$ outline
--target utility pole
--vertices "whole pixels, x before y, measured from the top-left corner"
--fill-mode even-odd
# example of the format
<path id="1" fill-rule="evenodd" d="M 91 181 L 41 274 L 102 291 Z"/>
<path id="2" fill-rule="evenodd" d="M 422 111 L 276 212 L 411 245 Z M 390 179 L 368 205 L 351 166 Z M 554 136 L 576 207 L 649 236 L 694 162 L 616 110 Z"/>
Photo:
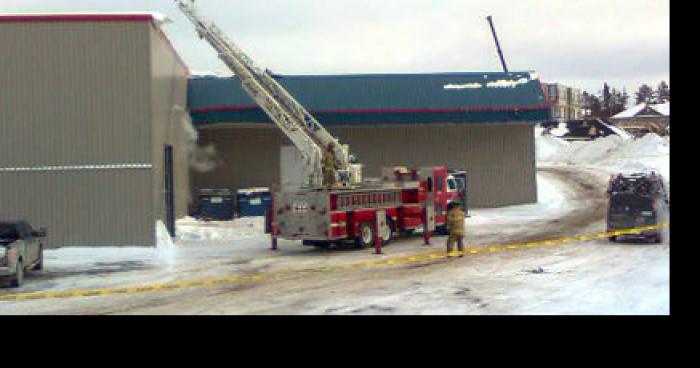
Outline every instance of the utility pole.
<path id="1" fill-rule="evenodd" d="M 508 69 L 506 63 L 500 44 L 496 31 L 492 18 L 492 16 L 487 16 L 486 20 L 487 19 L 490 25 L 491 30 L 495 41 L 498 53 L 505 73 L 508 73 Z"/>

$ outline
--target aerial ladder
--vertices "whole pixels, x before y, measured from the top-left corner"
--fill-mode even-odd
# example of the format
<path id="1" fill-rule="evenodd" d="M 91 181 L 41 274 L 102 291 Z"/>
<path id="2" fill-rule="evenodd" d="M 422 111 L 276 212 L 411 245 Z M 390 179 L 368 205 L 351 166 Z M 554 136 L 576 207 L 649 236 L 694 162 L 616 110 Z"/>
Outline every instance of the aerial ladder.
<path id="1" fill-rule="evenodd" d="M 344 146 L 323 127 L 272 75 L 270 71 L 259 68 L 249 56 L 223 33 L 217 25 L 200 16 L 192 0 L 175 0 L 179 8 L 194 25 L 200 38 L 205 40 L 214 48 L 225 65 L 240 79 L 243 89 L 282 131 L 299 150 L 303 161 L 305 183 L 302 184 L 305 189 L 318 190 L 325 188 L 322 167 L 322 159 L 327 154 L 328 146 L 332 148 L 338 175 L 338 183 L 340 187 L 351 187 L 353 178 L 360 177 L 352 172 L 359 170 L 359 165 L 351 164 L 348 147 Z"/>

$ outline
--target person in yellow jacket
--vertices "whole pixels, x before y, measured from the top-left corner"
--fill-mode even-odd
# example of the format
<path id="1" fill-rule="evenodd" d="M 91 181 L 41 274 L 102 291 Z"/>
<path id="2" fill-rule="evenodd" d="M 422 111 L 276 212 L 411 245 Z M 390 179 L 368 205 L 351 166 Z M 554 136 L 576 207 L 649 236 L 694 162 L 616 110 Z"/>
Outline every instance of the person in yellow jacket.
<path id="1" fill-rule="evenodd" d="M 325 153 L 323 157 L 323 173 L 325 185 L 329 188 L 331 188 L 335 185 L 336 175 L 336 160 L 334 151 L 333 146 L 329 144 Z"/>
<path id="2" fill-rule="evenodd" d="M 465 235 L 465 214 L 460 203 L 456 202 L 453 202 L 448 205 L 447 224 L 449 232 L 449 236 L 447 242 L 447 252 L 449 253 L 453 252 L 455 242 L 457 243 L 458 251 L 463 252 L 464 248 L 463 240 Z M 463 257 L 463 254 L 459 255 Z"/>

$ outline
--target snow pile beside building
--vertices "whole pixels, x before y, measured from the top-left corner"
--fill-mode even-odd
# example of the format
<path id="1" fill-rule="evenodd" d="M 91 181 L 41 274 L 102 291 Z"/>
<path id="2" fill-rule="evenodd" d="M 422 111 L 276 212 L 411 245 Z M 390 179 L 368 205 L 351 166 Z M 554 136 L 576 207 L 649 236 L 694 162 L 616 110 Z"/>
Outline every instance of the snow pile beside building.
<path id="1" fill-rule="evenodd" d="M 218 241 L 227 242 L 238 241 L 258 237 L 264 233 L 264 218 L 243 218 L 233 221 L 215 222 L 217 221 L 207 222 L 199 221 L 191 217 L 187 217 L 182 219 L 178 220 L 177 225 L 178 232 L 177 237 L 178 241 Z"/>
<path id="2" fill-rule="evenodd" d="M 584 141 L 568 142 L 553 136 L 538 136 L 536 140 L 537 160 L 542 165 L 570 165 L 603 170 L 612 173 L 618 173 L 649 172 L 654 171 L 664 176 L 667 185 L 670 185 L 670 137 L 661 137 L 655 134 L 648 134 L 641 138 L 631 140 L 615 135 L 610 136 L 591 141 Z"/>
<path id="3" fill-rule="evenodd" d="M 556 156 L 569 145 L 569 143 L 552 135 L 545 135 L 543 136 L 539 136 L 536 140 L 536 156 L 538 161 L 545 161 L 553 159 Z"/>
<path id="4" fill-rule="evenodd" d="M 156 226 L 156 253 L 157 259 L 163 263 L 170 265 L 174 263 L 177 257 L 177 250 L 169 233 L 166 226 L 162 221 L 158 220 Z"/>

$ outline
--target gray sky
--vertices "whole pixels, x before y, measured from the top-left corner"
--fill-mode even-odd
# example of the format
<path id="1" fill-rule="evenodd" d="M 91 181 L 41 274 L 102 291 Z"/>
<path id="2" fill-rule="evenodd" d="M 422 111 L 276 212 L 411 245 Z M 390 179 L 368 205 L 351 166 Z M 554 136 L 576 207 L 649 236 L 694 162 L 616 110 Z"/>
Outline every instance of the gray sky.
<path id="1" fill-rule="evenodd" d="M 501 67 L 485 16 L 493 15 L 509 67 L 512 71 L 537 70 L 544 82 L 559 82 L 597 93 L 605 80 L 614 87 L 626 87 L 631 94 L 644 82 L 655 85 L 662 80 L 670 81 L 670 6 L 668 0 L 493 0 L 489 1 L 453 0 L 198 0 L 202 13 L 214 21 L 261 65 L 282 74 L 368 73 L 482 71 L 499 71 Z M 193 29 L 171 0 L 0 0 L 0 12 L 95 11 L 145 10 L 162 12 L 175 21 L 164 28 L 192 70 L 227 71 L 208 45 L 197 38 Z"/>

